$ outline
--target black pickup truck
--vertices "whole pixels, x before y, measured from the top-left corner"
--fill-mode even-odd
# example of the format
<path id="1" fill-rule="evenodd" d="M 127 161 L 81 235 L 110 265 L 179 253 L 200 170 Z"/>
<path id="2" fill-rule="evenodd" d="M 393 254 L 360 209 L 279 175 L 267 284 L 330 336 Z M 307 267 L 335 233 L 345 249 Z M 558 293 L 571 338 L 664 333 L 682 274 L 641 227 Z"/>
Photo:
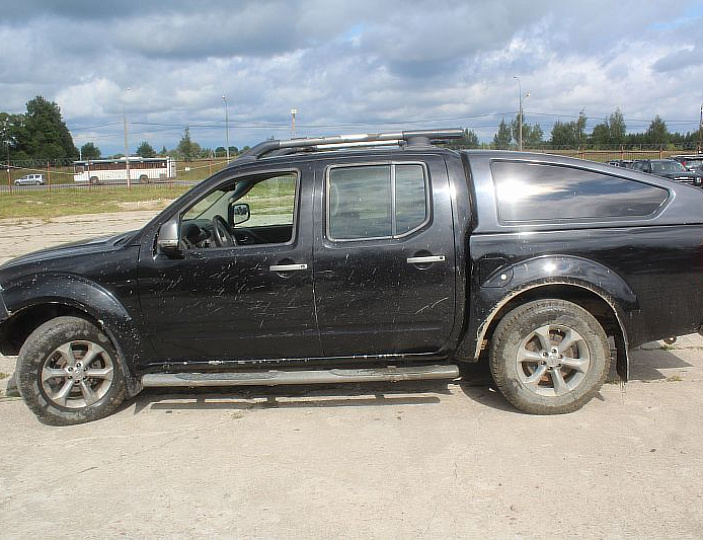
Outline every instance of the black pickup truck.
<path id="1" fill-rule="evenodd" d="M 462 136 L 461 130 L 424 131 L 264 142 L 182 196 L 139 231 L 105 239 L 58 247 L 14 259 L 0 268 L 0 352 L 18 355 L 16 375 L 20 393 L 42 422 L 69 425 L 106 416 L 145 387 L 178 387 L 297 384 L 456 378 L 461 364 L 487 359 L 498 389 L 519 410 L 537 414 L 566 413 L 580 408 L 600 390 L 613 361 L 621 378 L 627 380 L 629 349 L 644 342 L 698 331 L 703 321 L 703 191 L 656 176 L 587 161 L 540 154 L 480 150 L 459 152 L 437 145 Z"/>

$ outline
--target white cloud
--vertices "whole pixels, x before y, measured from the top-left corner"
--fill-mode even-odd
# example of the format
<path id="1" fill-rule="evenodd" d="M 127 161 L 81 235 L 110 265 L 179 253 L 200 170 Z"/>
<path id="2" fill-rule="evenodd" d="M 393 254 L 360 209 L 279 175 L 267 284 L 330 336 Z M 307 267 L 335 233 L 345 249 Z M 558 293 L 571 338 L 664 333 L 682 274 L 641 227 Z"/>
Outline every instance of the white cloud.
<path id="1" fill-rule="evenodd" d="M 528 121 L 541 123 L 547 135 L 555 118 L 571 119 L 582 109 L 596 123 L 620 106 L 630 127 L 641 131 L 656 113 L 670 121 L 690 119 L 690 123 L 670 124 L 672 130 L 685 131 L 696 128 L 703 84 L 701 18 L 694 1 L 644 2 L 629 0 L 508 1 L 408 0 L 402 4 L 361 0 L 353 3 L 340 0 L 245 1 L 234 4 L 222 1 L 123 2 L 120 9 L 87 0 L 63 4 L 48 0 L 28 0 L 9 7 L 0 23 L 0 73 L 1 111 L 21 112 L 26 102 L 39 94 L 60 104 L 66 122 L 82 139 L 92 135 L 105 152 L 122 151 L 122 109 L 127 113 L 133 139 L 153 138 L 152 146 L 175 146 L 186 125 L 190 125 L 193 137 L 205 146 L 220 146 L 224 131 L 223 93 L 227 94 L 233 145 L 252 144 L 271 135 L 289 136 L 290 107 L 298 108 L 298 134 L 310 135 L 404 126 L 459 125 L 473 128 L 490 140 L 501 118 L 511 119 L 517 107 L 517 83 L 512 77 L 519 74 L 524 91 L 532 94 L 525 104 Z"/>

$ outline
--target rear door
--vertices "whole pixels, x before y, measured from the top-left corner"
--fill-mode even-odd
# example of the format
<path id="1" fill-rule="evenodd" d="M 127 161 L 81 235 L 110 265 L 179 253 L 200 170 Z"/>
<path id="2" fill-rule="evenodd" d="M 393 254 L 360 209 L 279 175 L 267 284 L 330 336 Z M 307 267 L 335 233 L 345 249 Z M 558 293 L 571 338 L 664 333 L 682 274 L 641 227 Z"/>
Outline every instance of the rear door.
<path id="1" fill-rule="evenodd" d="M 455 262 L 451 201 L 446 165 L 440 156 L 428 155 L 405 159 L 381 160 L 373 158 L 318 161 L 316 172 L 316 215 L 323 216 L 322 222 L 316 224 L 314 251 L 315 300 L 317 308 L 317 319 L 324 356 L 343 356 L 437 352 L 445 344 L 452 330 L 455 312 Z"/>

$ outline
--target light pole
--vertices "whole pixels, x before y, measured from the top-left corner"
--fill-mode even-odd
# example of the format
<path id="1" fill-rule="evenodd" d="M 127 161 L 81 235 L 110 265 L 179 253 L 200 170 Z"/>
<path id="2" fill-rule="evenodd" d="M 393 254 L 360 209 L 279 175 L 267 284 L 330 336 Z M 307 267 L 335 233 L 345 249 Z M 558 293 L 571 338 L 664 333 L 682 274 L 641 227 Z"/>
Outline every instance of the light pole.
<path id="1" fill-rule="evenodd" d="M 131 183 L 130 164 L 129 155 L 128 134 L 128 130 L 126 112 L 126 105 L 123 101 L 123 111 L 124 133 L 125 154 L 125 158 L 126 166 L 125 166 L 127 185 L 128 189 L 131 189 Z M 129 92 L 131 88 L 127 87 L 125 92 Z"/>
<path id="2" fill-rule="evenodd" d="M 224 102 L 225 110 L 226 137 L 226 157 L 228 164 L 230 160 L 230 154 L 229 131 L 228 107 L 226 95 L 223 94 L 222 98 Z"/>
<path id="3" fill-rule="evenodd" d="M 296 128 L 295 123 L 297 112 L 297 108 L 293 108 L 289 111 L 291 112 L 292 120 L 292 129 L 291 134 L 292 132 L 292 138 L 295 138 L 296 134 Z"/>
<path id="4" fill-rule="evenodd" d="M 518 81 L 519 89 L 519 101 L 518 124 L 518 150 L 521 151 L 523 150 L 523 106 L 522 102 L 523 96 L 521 86 L 521 80 L 517 75 L 512 77 Z"/>

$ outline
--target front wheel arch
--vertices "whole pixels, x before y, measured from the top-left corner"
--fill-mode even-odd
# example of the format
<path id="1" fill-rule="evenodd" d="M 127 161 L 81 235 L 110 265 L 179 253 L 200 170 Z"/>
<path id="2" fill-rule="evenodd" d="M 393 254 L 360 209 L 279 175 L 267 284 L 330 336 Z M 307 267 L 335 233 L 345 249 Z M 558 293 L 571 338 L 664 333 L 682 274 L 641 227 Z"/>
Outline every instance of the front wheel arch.
<path id="1" fill-rule="evenodd" d="M 112 328 L 103 321 L 98 319 L 89 313 L 75 306 L 65 303 L 42 303 L 28 307 L 17 313 L 8 321 L 4 323 L 0 337 L 0 353 L 10 356 L 18 355 L 21 348 L 32 333 L 43 324 L 53 319 L 61 317 L 72 317 L 84 320 L 93 325 L 106 335 L 122 359 L 120 365 L 126 381 L 128 397 L 132 397 L 141 391 L 141 387 L 133 374 L 127 354 Z"/>
<path id="2" fill-rule="evenodd" d="M 50 320 L 37 327 L 24 343 L 18 355 L 16 374 L 18 389 L 25 402 L 42 422 L 51 425 L 71 425 L 100 419 L 116 411 L 126 398 L 126 383 L 123 371 L 120 367 L 124 363 L 119 352 L 105 333 L 96 325 L 81 317 L 61 316 Z"/>

